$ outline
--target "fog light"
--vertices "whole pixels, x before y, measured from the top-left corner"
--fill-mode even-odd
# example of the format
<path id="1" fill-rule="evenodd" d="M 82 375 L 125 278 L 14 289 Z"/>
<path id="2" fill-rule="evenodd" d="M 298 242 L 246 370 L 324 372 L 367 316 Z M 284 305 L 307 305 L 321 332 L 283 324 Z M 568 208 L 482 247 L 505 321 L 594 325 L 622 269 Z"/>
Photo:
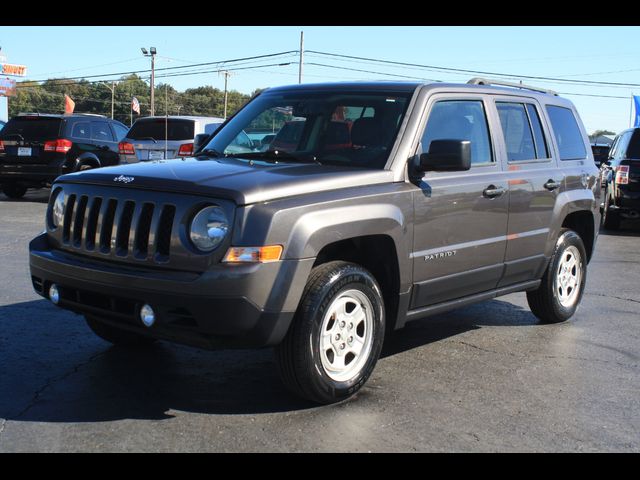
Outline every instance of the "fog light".
<path id="1" fill-rule="evenodd" d="M 50 287 L 48 292 L 49 298 L 52 302 L 53 303 L 57 305 L 59 303 L 60 299 L 60 295 L 58 287 L 56 284 L 52 284 Z"/>
<path id="2" fill-rule="evenodd" d="M 151 327 L 155 322 L 155 314 L 151 306 L 147 304 L 142 306 L 140 313 L 140 318 L 143 323 L 146 327 Z"/>

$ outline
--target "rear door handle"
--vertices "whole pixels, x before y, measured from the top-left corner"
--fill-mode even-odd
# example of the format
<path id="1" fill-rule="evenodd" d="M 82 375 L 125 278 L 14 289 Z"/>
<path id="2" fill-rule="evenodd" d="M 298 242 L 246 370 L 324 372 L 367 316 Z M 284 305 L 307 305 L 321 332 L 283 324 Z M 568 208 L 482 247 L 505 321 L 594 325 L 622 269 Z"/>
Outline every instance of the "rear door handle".
<path id="1" fill-rule="evenodd" d="M 552 191 L 560 187 L 560 182 L 556 182 L 555 180 L 551 179 L 550 179 L 544 184 L 544 188 L 550 191 Z"/>
<path id="2" fill-rule="evenodd" d="M 495 185 L 489 185 L 483 192 L 483 196 L 487 198 L 495 198 L 500 196 L 504 194 L 505 192 L 506 191 L 504 187 L 499 187 L 501 186 L 496 187 Z"/>

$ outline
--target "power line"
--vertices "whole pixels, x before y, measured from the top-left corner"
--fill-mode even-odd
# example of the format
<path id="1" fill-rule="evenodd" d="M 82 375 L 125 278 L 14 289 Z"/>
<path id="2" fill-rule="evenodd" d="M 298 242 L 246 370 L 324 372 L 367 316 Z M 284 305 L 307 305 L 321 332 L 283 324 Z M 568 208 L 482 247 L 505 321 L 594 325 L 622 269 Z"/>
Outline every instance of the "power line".
<path id="1" fill-rule="evenodd" d="M 361 60 L 396 65 L 417 67 L 447 72 L 457 72 L 478 75 L 484 75 L 504 77 L 527 79 L 544 80 L 577 84 L 607 86 L 634 87 L 640 87 L 640 84 L 634 83 L 610 82 L 603 81 L 583 80 L 566 79 L 550 77 L 525 75 L 503 73 L 463 69 L 411 63 L 355 56 L 317 51 L 309 50 L 306 52 L 338 58 L 344 58 L 354 60 Z"/>
<path id="2" fill-rule="evenodd" d="M 249 60 L 269 58 L 279 56 L 295 53 L 297 53 L 297 50 L 288 51 L 275 53 L 241 58 L 217 61 L 170 67 L 156 68 L 155 71 L 161 71 L 181 69 L 214 65 L 220 65 L 230 63 L 237 63 Z M 95 75 L 72 77 L 65 78 L 65 80 L 77 80 L 90 78 L 105 77 L 128 75 L 134 74 L 151 72 L 151 69 L 146 69 L 144 70 L 139 70 L 123 72 L 99 74 Z M 50 79 L 41 79 L 39 80 L 28 80 L 31 82 L 43 82 Z"/>

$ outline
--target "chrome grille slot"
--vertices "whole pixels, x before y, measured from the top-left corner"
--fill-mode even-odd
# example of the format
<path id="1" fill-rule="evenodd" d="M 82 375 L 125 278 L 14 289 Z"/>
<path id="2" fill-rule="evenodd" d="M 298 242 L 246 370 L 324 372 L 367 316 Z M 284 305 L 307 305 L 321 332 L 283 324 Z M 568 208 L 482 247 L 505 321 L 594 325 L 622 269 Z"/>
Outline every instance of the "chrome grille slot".
<path id="1" fill-rule="evenodd" d="M 102 203 L 102 197 L 94 197 L 89 210 L 85 233 L 85 248 L 88 250 L 94 250 L 95 246 L 95 240 L 99 214 Z"/>
<path id="2" fill-rule="evenodd" d="M 64 217 L 63 236 L 63 242 L 68 243 L 69 241 L 72 221 L 74 208 L 75 204 L 76 196 L 75 194 L 71 194 L 68 198 L 66 204 Z"/>
<path id="3" fill-rule="evenodd" d="M 109 253 L 111 250 L 111 240 L 113 227 L 117 204 L 116 199 L 111 199 L 105 203 L 104 210 L 102 217 L 100 236 L 100 251 L 103 253 Z"/>
<path id="4" fill-rule="evenodd" d="M 135 205 L 134 201 L 125 201 L 118 218 L 116 240 L 116 255 L 126 257 L 129 250 L 129 239 Z"/>
<path id="5" fill-rule="evenodd" d="M 171 235 L 175 213 L 175 206 L 171 205 L 165 205 L 162 210 L 159 221 L 157 232 L 155 237 L 156 239 L 156 260 L 160 262 L 167 261 L 169 256 L 171 240 Z"/>
<path id="6" fill-rule="evenodd" d="M 72 242 L 73 246 L 79 248 L 81 247 L 82 231 L 84 223 L 86 209 L 88 198 L 86 195 L 82 195 L 79 201 L 75 212 L 73 225 L 73 229 Z"/>
<path id="7" fill-rule="evenodd" d="M 149 248 L 150 233 L 154 210 L 154 205 L 151 203 L 144 203 L 138 219 L 135 235 L 134 246 L 133 252 L 135 257 L 139 259 L 146 259 Z"/>

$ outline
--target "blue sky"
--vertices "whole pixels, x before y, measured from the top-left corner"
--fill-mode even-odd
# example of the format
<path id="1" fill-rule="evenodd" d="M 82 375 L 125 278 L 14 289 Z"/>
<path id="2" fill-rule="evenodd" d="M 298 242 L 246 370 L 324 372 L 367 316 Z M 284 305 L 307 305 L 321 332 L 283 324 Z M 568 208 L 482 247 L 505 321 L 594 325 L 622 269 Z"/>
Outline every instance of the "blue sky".
<path id="1" fill-rule="evenodd" d="M 305 50 L 310 50 L 426 65 L 509 74 L 640 84 L 640 27 L 368 27 L 364 26 L 348 27 L 288 26 L 284 27 L 155 27 L 150 26 L 86 27 L 0 27 L 0 52 L 11 63 L 28 65 L 28 79 L 92 75 L 148 69 L 150 61 L 141 54 L 140 47 L 156 46 L 158 52 L 156 68 L 176 67 L 196 63 L 212 62 L 299 49 L 299 31 L 305 31 Z M 617 132 L 629 126 L 631 94 L 640 94 L 640 87 L 612 87 L 565 84 L 539 80 L 526 80 L 524 82 L 557 90 L 575 103 L 588 131 L 605 128 Z M 305 57 L 304 82 L 368 79 L 388 79 L 409 77 L 448 81 L 465 82 L 474 75 L 386 65 L 327 57 L 309 53 Z M 241 65 L 261 68 L 234 71 L 229 80 L 229 88 L 248 93 L 257 88 L 298 82 L 297 56 L 265 60 Z M 223 88 L 224 78 L 214 72 L 180 77 L 157 78 L 157 82 L 166 82 L 178 89 L 207 85 Z M 377 72 L 371 73 L 317 66 L 310 63 Z M 264 65 L 289 62 L 286 66 L 260 67 Z M 597 95 L 623 98 L 597 98 L 584 95 Z"/>

